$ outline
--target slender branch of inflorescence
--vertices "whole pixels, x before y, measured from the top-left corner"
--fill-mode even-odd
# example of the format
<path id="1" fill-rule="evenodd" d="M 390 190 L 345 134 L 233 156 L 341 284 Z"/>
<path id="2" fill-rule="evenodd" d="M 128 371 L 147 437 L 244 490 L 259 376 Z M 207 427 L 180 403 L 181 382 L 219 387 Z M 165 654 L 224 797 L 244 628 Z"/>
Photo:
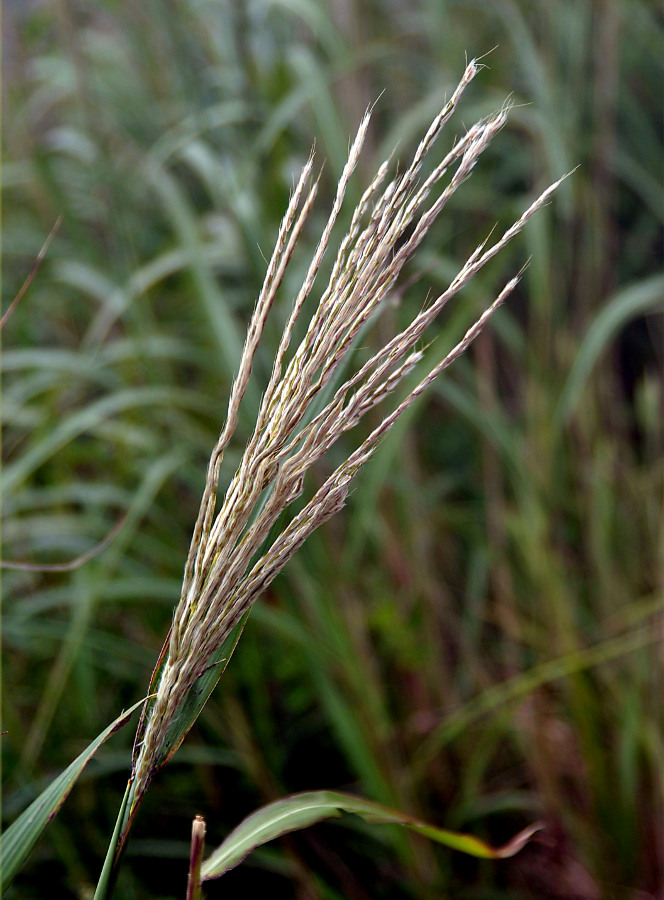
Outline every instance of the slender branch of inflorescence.
<path id="1" fill-rule="evenodd" d="M 421 166 L 481 65 L 472 60 L 458 86 L 430 126 L 407 169 L 383 188 L 389 166 L 384 162 L 361 198 L 298 347 L 289 348 L 318 276 L 367 132 L 370 112 L 363 118 L 339 182 L 331 213 L 288 317 L 250 439 L 218 510 L 217 493 L 222 455 L 233 435 L 266 318 L 282 283 L 287 265 L 315 199 L 317 182 L 310 186 L 314 158 L 309 159 L 292 194 L 250 323 L 237 377 L 232 388 L 225 425 L 211 456 L 206 484 L 186 566 L 181 597 L 174 614 L 168 653 L 134 764 L 135 803 L 139 801 L 157 766 L 160 748 L 182 702 L 225 638 L 312 531 L 343 507 L 351 481 L 399 417 L 444 369 L 463 353 L 515 287 L 520 276 L 513 277 L 456 346 L 437 363 L 330 476 L 266 549 L 268 537 L 279 516 L 302 494 L 304 473 L 371 409 L 388 399 L 423 357 L 419 345 L 429 327 L 452 297 L 525 226 L 530 217 L 546 203 L 561 181 L 548 188 L 496 242 L 482 242 L 461 267 L 447 288 L 403 329 L 346 378 L 313 418 L 312 405 L 348 357 L 360 332 L 393 291 L 399 275 L 446 204 L 471 173 L 480 155 L 507 121 L 508 107 L 469 128 L 427 177 L 420 181 Z M 432 190 L 450 173 L 435 199 L 427 206 Z"/>

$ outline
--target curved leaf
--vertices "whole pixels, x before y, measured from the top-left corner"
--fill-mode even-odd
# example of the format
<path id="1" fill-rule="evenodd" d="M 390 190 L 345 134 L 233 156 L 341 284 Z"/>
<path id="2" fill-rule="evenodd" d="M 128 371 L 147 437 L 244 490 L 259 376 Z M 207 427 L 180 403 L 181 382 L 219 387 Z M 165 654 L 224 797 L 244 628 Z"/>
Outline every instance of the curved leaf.
<path id="1" fill-rule="evenodd" d="M 621 329 L 633 318 L 661 308 L 664 295 L 664 276 L 656 275 L 633 285 L 627 286 L 616 294 L 595 319 L 583 341 L 561 394 L 555 414 L 555 420 L 558 426 L 566 424 L 573 412 L 597 360 Z"/>
<path id="2" fill-rule="evenodd" d="M 33 802 L 3 834 L 1 839 L 0 860 L 1 883 L 3 892 L 20 869 L 49 823 L 56 815 L 86 765 L 103 743 L 115 732 L 125 725 L 135 710 L 145 702 L 144 698 L 122 714 L 101 733 Z"/>
<path id="3" fill-rule="evenodd" d="M 253 813 L 231 832 L 226 839 L 202 865 L 201 881 L 209 880 L 220 876 L 238 864 L 258 846 L 283 835 L 333 817 L 339 817 L 344 812 L 359 816 L 369 823 L 403 825 L 443 845 L 480 858 L 505 858 L 515 855 L 543 825 L 538 822 L 521 831 L 504 846 L 495 848 L 473 836 L 441 829 L 408 815 L 356 796 L 332 791 L 316 791 L 299 793 L 267 805 Z"/>

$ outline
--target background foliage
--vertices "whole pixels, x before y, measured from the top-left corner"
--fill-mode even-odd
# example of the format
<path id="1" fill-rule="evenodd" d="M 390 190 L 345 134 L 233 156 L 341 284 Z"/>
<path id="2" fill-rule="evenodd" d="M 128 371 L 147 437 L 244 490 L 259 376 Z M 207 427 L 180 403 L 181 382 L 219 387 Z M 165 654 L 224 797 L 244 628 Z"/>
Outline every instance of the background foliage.
<path id="1" fill-rule="evenodd" d="M 506 277 L 533 255 L 524 282 L 492 328 L 413 410 L 365 471 L 345 512 L 313 537 L 254 611 L 232 663 L 190 738 L 150 789 L 132 839 L 117 898 L 184 897 L 189 826 L 195 812 L 205 815 L 212 844 L 257 805 L 296 790 L 350 789 L 437 823 L 498 842 L 537 817 L 549 825 L 544 836 L 511 861 L 484 863 L 461 858 L 396 829 L 322 825 L 264 849 L 207 891 L 210 898 L 268 889 L 274 898 L 641 898 L 653 895 L 662 879 L 661 556 L 662 435 L 661 431 L 662 17 L 647 0 L 457 3 L 434 0 L 232 0 L 113 0 L 12 4 L 4 8 L 3 310 L 17 293 L 57 216 L 64 220 L 34 283 L 3 331 L 4 559 L 53 563 L 85 554 L 125 516 L 119 536 L 95 558 L 72 572 L 4 572 L 4 816 L 8 822 L 122 709 L 143 695 L 176 600 L 209 452 L 219 431 L 243 333 L 293 180 L 315 139 L 329 195 L 361 114 L 378 96 L 368 155 L 356 191 L 396 144 L 404 158 L 471 58 L 496 46 L 452 128 L 457 130 L 514 97 L 511 122 L 418 255 L 407 291 L 376 327 L 387 330 L 438 288 L 493 225 L 512 221 L 543 186 L 579 164 L 555 201 L 475 283 L 439 328 L 433 352 L 443 353 Z M 86 897 L 98 874 L 126 778 L 131 734 L 126 729 L 92 763 L 10 895 Z M 287 291 L 272 318 L 255 379 L 254 405 L 290 300 Z M 302 250 L 288 279 L 291 290 L 307 259 Z M 225 462 L 229 478 L 238 447 Z"/>

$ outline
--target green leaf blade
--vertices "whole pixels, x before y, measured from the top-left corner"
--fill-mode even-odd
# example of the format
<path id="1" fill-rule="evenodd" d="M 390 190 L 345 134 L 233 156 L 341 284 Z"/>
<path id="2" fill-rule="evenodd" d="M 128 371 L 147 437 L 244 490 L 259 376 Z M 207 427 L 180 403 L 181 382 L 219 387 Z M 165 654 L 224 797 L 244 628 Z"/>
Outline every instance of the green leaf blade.
<path id="1" fill-rule="evenodd" d="M 210 662 L 181 702 L 176 715 L 166 735 L 164 742 L 160 748 L 152 770 L 153 774 L 165 765 L 172 757 L 185 739 L 224 672 L 242 634 L 247 618 L 246 613 L 211 657 Z M 149 692 L 150 698 L 157 690 L 168 651 L 169 638 L 167 636 L 151 679 Z M 148 719 L 153 699 L 148 700 L 141 717 L 135 741 L 134 758 L 135 763 Z"/>
<path id="2" fill-rule="evenodd" d="M 276 838 L 327 819 L 339 817 L 344 813 L 354 814 L 373 824 L 395 824 L 405 826 L 440 844 L 479 858 L 494 859 L 505 858 L 516 854 L 543 825 L 536 823 L 523 830 L 502 847 L 496 848 L 473 836 L 441 829 L 405 814 L 353 795 L 329 791 L 299 793 L 267 805 L 253 813 L 236 827 L 204 863 L 201 870 L 201 882 L 219 877 L 237 865 L 256 848 Z"/>
<path id="3" fill-rule="evenodd" d="M 2 891 L 6 889 L 21 868 L 47 826 L 57 814 L 86 765 L 103 743 L 114 733 L 126 724 L 132 715 L 145 700 L 142 699 L 114 721 L 49 785 L 2 835 L 0 850 L 0 866 Z"/>
<path id="4" fill-rule="evenodd" d="M 184 698 L 153 761 L 150 773 L 150 778 L 169 761 L 179 748 L 196 721 L 209 697 L 222 676 L 240 638 L 248 616 L 248 612 L 241 619 L 211 658 L 210 662 Z M 126 795 L 118 817 L 118 824 L 107 852 L 108 874 L 109 884 L 112 881 L 144 793 L 137 794 L 136 783 L 132 778 L 129 783 Z M 135 766 L 141 744 L 143 740 L 151 708 L 154 701 L 168 653 L 169 636 L 167 636 L 151 678 L 148 698 L 141 715 L 134 742 L 133 766 Z M 98 897 L 105 897 L 106 893 L 99 893 Z"/>

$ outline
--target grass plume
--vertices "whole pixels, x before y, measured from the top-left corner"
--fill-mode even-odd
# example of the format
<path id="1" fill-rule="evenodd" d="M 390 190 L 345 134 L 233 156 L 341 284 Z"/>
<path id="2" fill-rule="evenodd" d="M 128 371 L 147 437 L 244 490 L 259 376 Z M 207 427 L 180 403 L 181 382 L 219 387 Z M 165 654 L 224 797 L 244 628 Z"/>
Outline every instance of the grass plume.
<path id="1" fill-rule="evenodd" d="M 155 770 L 160 750 L 178 709 L 224 639 L 311 533 L 343 507 L 353 478 L 400 416 L 445 368 L 462 354 L 517 285 L 520 275 L 513 277 L 456 346 L 396 405 L 322 485 L 267 548 L 265 544 L 280 515 L 302 494 L 305 473 L 370 410 L 387 400 L 423 356 L 419 348 L 426 330 L 454 295 L 523 228 L 530 217 L 547 201 L 560 182 L 551 185 L 495 243 L 482 242 L 461 267 L 449 286 L 367 361 L 348 375 L 314 418 L 308 418 L 312 405 L 348 356 L 360 331 L 389 297 L 404 267 L 452 196 L 470 175 L 479 157 L 506 122 L 508 106 L 468 129 L 426 178 L 421 178 L 421 166 L 481 65 L 471 61 L 454 93 L 433 121 L 404 172 L 385 185 L 389 164 L 383 163 L 356 207 L 347 233 L 340 244 L 329 278 L 298 347 L 289 353 L 295 328 L 311 295 L 369 127 L 370 112 L 363 117 L 338 184 L 330 214 L 285 327 L 253 431 L 221 505 L 217 508 L 219 474 L 224 452 L 234 434 L 253 361 L 270 308 L 278 294 L 289 261 L 316 196 L 317 182 L 312 180 L 313 156 L 306 164 L 290 200 L 247 332 L 238 374 L 232 388 L 225 425 L 211 455 L 206 485 L 194 531 L 156 697 L 151 707 L 134 760 L 134 807 L 140 800 Z M 442 189 L 431 201 L 432 188 L 444 182 Z"/>

